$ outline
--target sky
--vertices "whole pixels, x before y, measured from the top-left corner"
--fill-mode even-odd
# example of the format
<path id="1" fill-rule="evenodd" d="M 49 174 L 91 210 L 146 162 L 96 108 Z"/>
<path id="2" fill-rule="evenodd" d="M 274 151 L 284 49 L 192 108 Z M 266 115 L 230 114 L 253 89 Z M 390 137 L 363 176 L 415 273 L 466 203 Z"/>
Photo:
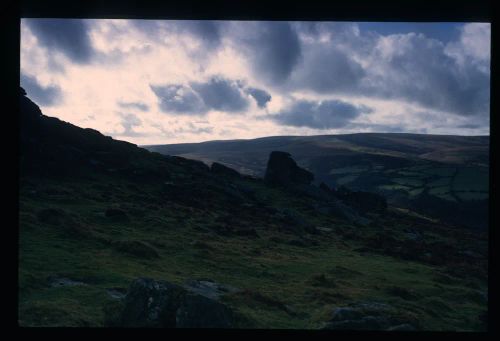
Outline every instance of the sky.
<path id="1" fill-rule="evenodd" d="M 40 106 L 43 113 L 82 127 L 95 129 L 114 138 L 142 145 L 241 139 L 283 135 L 315 135 L 372 132 L 401 132 L 431 134 L 489 135 L 490 111 L 490 23 L 439 23 L 235 21 L 200 21 L 96 19 L 21 19 L 21 69 L 20 82 L 30 98 Z"/>

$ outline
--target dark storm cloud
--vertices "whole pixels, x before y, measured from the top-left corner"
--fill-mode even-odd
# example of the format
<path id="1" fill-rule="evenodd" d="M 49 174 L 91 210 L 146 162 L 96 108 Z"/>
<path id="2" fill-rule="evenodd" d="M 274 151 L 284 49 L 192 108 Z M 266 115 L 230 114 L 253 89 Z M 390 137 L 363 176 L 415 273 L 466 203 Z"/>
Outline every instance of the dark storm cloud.
<path id="1" fill-rule="evenodd" d="M 149 107 L 146 103 L 138 102 L 125 102 L 119 101 L 117 104 L 121 107 L 126 109 L 128 108 L 137 109 L 143 111 L 149 111 Z"/>
<path id="2" fill-rule="evenodd" d="M 373 110 L 365 106 L 356 106 L 346 102 L 338 100 L 328 100 L 320 102 L 315 102 L 303 100 L 298 100 L 289 108 L 281 111 L 276 114 L 268 116 L 269 118 L 280 124 L 289 126 L 304 127 L 319 129 L 341 128 L 347 125 L 354 119 L 363 113 L 368 113 Z"/>
<path id="3" fill-rule="evenodd" d="M 245 91 L 253 97 L 257 103 L 258 107 L 260 108 L 264 108 L 269 101 L 270 101 L 272 97 L 269 93 L 264 90 L 259 89 L 250 87 L 245 90 Z"/>
<path id="4" fill-rule="evenodd" d="M 301 47 L 296 32 L 288 22 L 260 22 L 256 23 L 242 22 L 238 23 L 239 27 L 235 27 L 235 40 L 237 46 L 250 63 L 254 71 L 265 80 L 274 84 L 279 84 L 287 80 L 296 65 L 299 61 L 301 56 Z M 228 33 L 233 35 L 233 32 Z"/>
<path id="5" fill-rule="evenodd" d="M 200 96 L 188 86 L 177 84 L 168 84 L 170 85 L 157 86 L 151 85 L 150 87 L 157 97 L 159 101 L 160 110 L 167 113 L 171 112 L 181 114 L 195 114 L 193 115 L 204 114 L 207 112 L 207 108 Z"/>
<path id="6" fill-rule="evenodd" d="M 89 62 L 93 55 L 93 50 L 90 38 L 88 32 L 88 21 L 80 19 L 23 19 L 32 32 L 37 38 L 40 44 L 50 50 L 57 50 L 63 53 L 74 62 L 83 64 Z"/>
<path id="7" fill-rule="evenodd" d="M 232 80 L 219 76 L 214 76 L 205 82 L 191 82 L 187 85 L 178 84 L 156 85 L 149 85 L 159 100 L 160 109 L 164 112 L 191 115 L 200 115 L 205 114 L 210 110 L 216 110 L 231 113 L 242 112 L 247 110 L 250 104 L 248 95 L 252 96 L 256 101 L 258 106 L 262 108 L 270 101 L 271 95 L 264 90 L 252 87 L 247 87 L 243 81 L 239 80 Z"/>
<path id="8" fill-rule="evenodd" d="M 442 29 L 436 24 L 429 28 L 423 24 L 403 27 L 396 25 L 393 32 L 382 30 L 387 36 L 382 35 L 373 30 L 357 29 L 357 25 L 346 23 L 294 23 L 294 27 L 301 39 L 302 60 L 296 66 L 286 88 L 296 91 L 308 90 L 323 94 L 334 94 L 341 93 L 356 96 L 367 96 L 387 100 L 400 100 L 426 108 L 466 116 L 479 114 L 484 116 L 489 113 L 490 81 L 489 60 L 478 60 L 466 55 L 460 46 L 459 40 L 452 42 L 458 45 L 458 59 L 449 53 L 450 46 L 428 36 L 439 36 L 445 41 L 461 38 L 456 33 L 458 25 L 444 24 Z M 413 33 L 396 34 L 402 29 L 407 30 L 410 26 L 426 32 L 436 32 L 428 35 Z"/>
<path id="9" fill-rule="evenodd" d="M 361 88 L 362 92 L 388 99 L 401 99 L 418 104 L 425 107 L 445 111 L 464 116 L 488 113 L 490 92 L 489 84 L 490 74 L 483 72 L 472 63 L 467 63 L 460 65 L 450 56 L 446 54 L 444 45 L 436 40 L 431 40 L 419 35 L 411 34 L 397 38 L 392 41 L 393 47 L 398 50 L 388 58 L 383 56 L 383 52 L 379 51 L 373 56 L 378 68 L 384 72 L 368 74 L 370 83 Z"/>
<path id="10" fill-rule="evenodd" d="M 334 44 L 322 45 L 318 46 L 309 44 L 305 46 L 304 58 L 302 67 L 298 69 L 293 81 L 296 88 L 309 89 L 319 93 L 337 92 L 350 92 L 355 91 L 359 88 L 360 82 L 366 73 L 360 64 L 353 60 L 351 56 L 336 48 Z"/>
<path id="11" fill-rule="evenodd" d="M 198 93 L 207 107 L 213 109 L 228 112 L 234 112 L 243 111 L 248 108 L 249 103 L 247 99 L 244 95 L 241 89 L 242 84 L 236 81 L 232 81 L 221 77 L 212 77 L 208 82 L 204 83 L 194 82 L 190 83 L 192 89 Z"/>
<path id="12" fill-rule="evenodd" d="M 220 43 L 221 39 L 221 33 L 220 31 L 221 23 L 216 21 L 204 20 L 200 20 L 196 21 L 182 21 L 178 22 L 178 26 L 195 36 L 202 40 L 205 44 L 211 47 L 218 47 Z"/>
<path id="13" fill-rule="evenodd" d="M 27 96 L 31 98 L 35 102 L 40 105 L 45 106 L 52 106 L 57 104 L 61 101 L 62 97 L 62 92 L 59 86 L 54 85 L 52 86 L 43 86 L 38 83 L 35 77 L 33 77 L 23 74 L 21 74 L 20 82 L 22 87 L 26 90 Z"/>

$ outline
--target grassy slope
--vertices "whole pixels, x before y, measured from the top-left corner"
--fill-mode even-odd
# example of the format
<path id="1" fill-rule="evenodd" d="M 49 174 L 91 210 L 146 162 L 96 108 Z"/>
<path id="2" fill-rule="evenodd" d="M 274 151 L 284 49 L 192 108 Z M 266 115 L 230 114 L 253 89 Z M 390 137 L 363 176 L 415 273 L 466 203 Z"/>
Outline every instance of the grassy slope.
<path id="1" fill-rule="evenodd" d="M 484 327 L 477 317 L 486 310 L 486 302 L 482 294 L 487 288 L 485 249 L 486 241 L 481 235 L 445 226 L 404 210 L 391 209 L 386 215 L 372 217 L 374 223 L 364 228 L 311 209 L 314 199 L 266 186 L 259 180 L 235 179 L 213 174 L 198 164 L 177 158 L 165 158 L 103 136 L 95 131 L 82 129 L 42 115 L 37 106 L 21 96 L 23 116 L 19 208 L 19 323 L 23 326 L 105 326 L 118 305 L 107 293 L 107 288 L 126 288 L 135 277 L 145 276 L 181 284 L 187 279 L 208 278 L 246 290 L 226 296 L 224 300 L 246 318 L 241 321 L 241 327 L 280 328 L 318 328 L 328 319 L 332 308 L 366 300 L 391 303 L 397 310 L 397 314 L 418 321 L 419 328 L 429 330 L 478 330 Z M 426 243 L 420 253 L 431 252 L 438 255 L 434 262 L 402 260 L 401 255 L 388 256 L 386 252 L 410 245 L 405 240 L 406 228 L 416 229 L 425 235 Z M 270 207 L 298 212 L 311 226 L 321 227 L 323 232 L 317 234 L 295 231 L 271 211 Z M 252 227 L 260 234 L 258 238 L 245 237 L 232 233 L 226 234 L 221 226 L 238 229 Z M 50 285 L 50 276 L 67 278 L 85 285 L 54 287 Z M 255 199 L 242 197 L 231 186 L 245 186 L 255 191 Z M 127 216 L 119 219 L 104 215 L 108 208 L 120 208 Z M 464 250 L 482 254 L 479 258 L 456 256 Z M 289 241 L 307 241 L 306 246 L 294 246 Z"/>
<path id="2" fill-rule="evenodd" d="M 486 307 L 477 289 L 485 289 L 485 281 L 445 276 L 446 268 L 401 260 L 388 256 L 360 253 L 354 250 L 362 245 L 357 235 L 370 236 L 380 227 L 366 228 L 362 231 L 332 218 L 312 217 L 317 226 L 328 226 L 334 230 L 310 238 L 320 241 L 319 246 L 298 247 L 279 242 L 295 238 L 293 234 L 278 231 L 268 219 L 256 217 L 251 220 L 261 237 L 257 239 L 221 236 L 205 228 L 225 211 L 223 205 L 213 210 L 196 209 L 162 200 L 154 194 L 158 191 L 155 185 L 136 186 L 133 182 L 105 175 L 97 175 L 87 180 L 35 178 L 21 179 L 20 206 L 19 322 L 25 326 L 104 326 L 104 308 L 113 302 L 106 292 L 106 288 L 127 286 L 135 277 L 146 276 L 181 283 L 190 278 L 208 278 L 248 290 L 249 294 L 234 294 L 224 299 L 249 319 L 244 326 L 264 328 L 319 328 L 328 318 L 332 307 L 362 300 L 389 302 L 399 309 L 401 314 L 415 316 L 423 329 L 440 330 L 476 330 L 481 328 L 477 317 Z M 160 258 L 146 259 L 121 252 L 109 244 L 110 240 L 138 240 L 146 242 L 157 250 Z M 272 199 L 277 204 L 301 210 L 301 200 L 254 181 L 258 196 Z M 36 214 L 43 209 L 53 207 L 64 210 L 68 215 L 59 225 L 40 223 Z M 82 281 L 87 285 L 53 288 L 47 285 L 47 278 L 50 274 Z M 117 221 L 104 217 L 103 212 L 111 205 L 127 207 L 130 219 L 126 221 Z M 387 289 L 395 286 L 414 290 L 415 297 L 409 301 L 390 294 Z M 290 306 L 294 314 L 288 313 L 281 307 L 258 299 L 259 294 Z M 326 275 L 326 282 L 316 280 L 320 274 Z M 154 204 L 144 204 L 145 200 Z"/>

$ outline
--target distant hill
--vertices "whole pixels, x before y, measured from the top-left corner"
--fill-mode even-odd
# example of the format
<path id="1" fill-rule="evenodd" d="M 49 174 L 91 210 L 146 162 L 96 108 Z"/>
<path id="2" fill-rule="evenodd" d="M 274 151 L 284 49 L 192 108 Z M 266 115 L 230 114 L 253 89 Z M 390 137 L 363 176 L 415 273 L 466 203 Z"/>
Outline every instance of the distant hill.
<path id="1" fill-rule="evenodd" d="M 244 173 L 262 177 L 264 172 L 268 155 L 273 150 L 285 151 L 293 155 L 298 164 L 314 173 L 316 183 L 323 182 L 332 187 L 346 186 L 352 189 L 376 192 L 385 195 L 391 203 L 408 208 L 412 208 L 456 224 L 462 224 L 470 227 L 484 229 L 488 227 L 489 167 L 489 136 L 460 136 L 393 133 L 361 133 L 357 134 L 306 136 L 284 136 L 268 137 L 246 140 L 211 141 L 200 143 L 193 143 L 145 146 L 148 150 L 167 155 L 176 155 L 203 161 L 208 164 L 218 162 Z"/>

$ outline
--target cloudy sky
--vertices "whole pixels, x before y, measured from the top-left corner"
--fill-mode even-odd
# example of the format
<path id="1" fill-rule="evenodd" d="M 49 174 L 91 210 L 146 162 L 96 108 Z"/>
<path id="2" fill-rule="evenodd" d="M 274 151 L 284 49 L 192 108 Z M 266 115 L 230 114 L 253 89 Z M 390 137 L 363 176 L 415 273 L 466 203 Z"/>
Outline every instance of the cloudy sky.
<path id="1" fill-rule="evenodd" d="M 489 135 L 490 106 L 490 23 L 400 23 L 189 21 L 36 19 L 21 19 L 21 84 L 46 115 L 54 116 L 79 126 L 94 128 L 107 135 L 141 145 L 249 138 L 276 135 L 307 135 L 364 132 L 407 132 L 436 134 Z"/>

